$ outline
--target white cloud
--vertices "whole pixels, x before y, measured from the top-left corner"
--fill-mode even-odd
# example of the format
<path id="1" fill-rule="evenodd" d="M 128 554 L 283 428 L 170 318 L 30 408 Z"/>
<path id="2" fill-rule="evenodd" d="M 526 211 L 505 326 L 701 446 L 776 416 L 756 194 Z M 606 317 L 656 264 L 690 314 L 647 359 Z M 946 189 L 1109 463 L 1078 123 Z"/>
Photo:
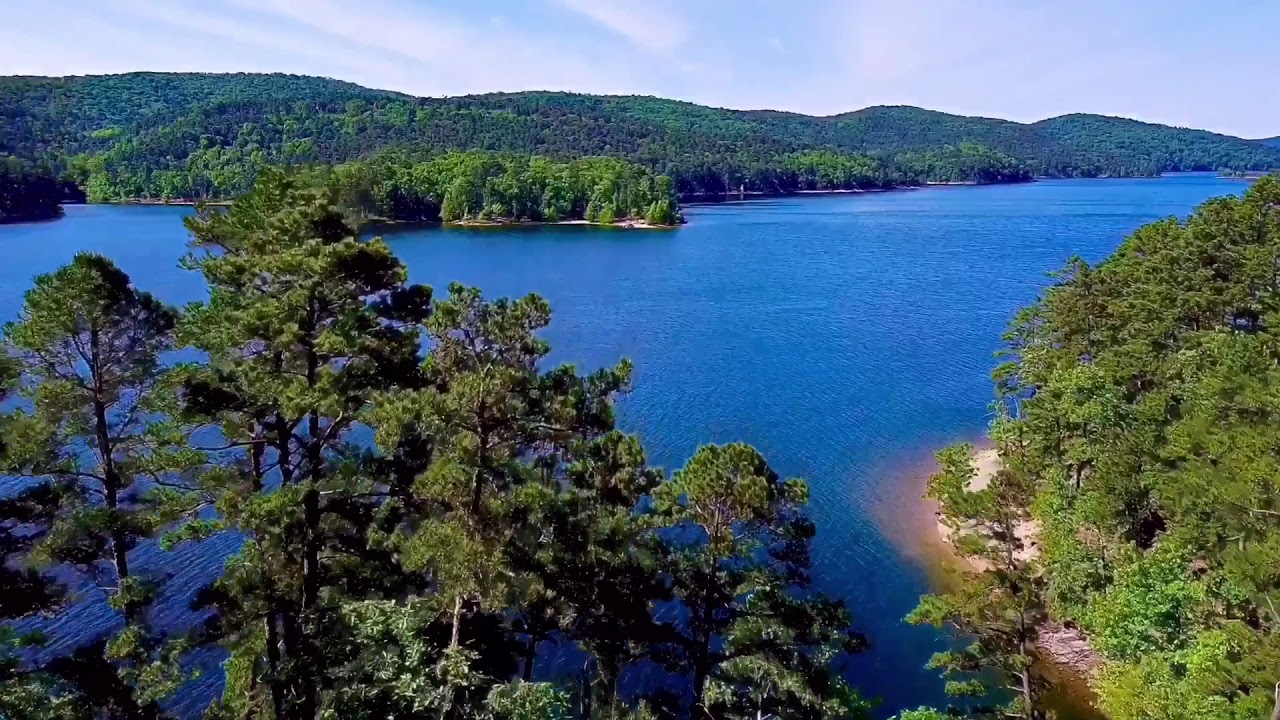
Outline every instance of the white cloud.
<path id="1" fill-rule="evenodd" d="M 619 92 L 625 85 L 629 70 L 598 59 L 589 61 L 564 45 L 518 31 L 500 18 L 475 17 L 465 20 L 426 9 L 422 4 L 406 5 L 377 0 L 364 0 L 358 7 L 334 0 L 226 0 L 241 10 L 260 11 L 324 36 L 356 46 L 362 53 L 384 54 L 395 68 L 381 75 L 376 85 L 423 95 L 442 95 L 539 89 L 558 89 L 588 92 Z"/>
<path id="2" fill-rule="evenodd" d="M 196 34 L 239 43 L 247 43 L 275 53 L 309 58 L 313 61 L 331 62 L 367 77 L 374 77 L 395 71 L 394 65 L 370 57 L 367 53 L 353 52 L 343 47 L 317 43 L 311 38 L 284 30 L 268 23 L 253 22 L 251 18 L 238 17 L 227 13 L 207 12 L 193 5 L 158 5 L 147 0 L 112 0 L 112 6 L 120 12 L 136 18 L 171 26 Z M 229 66 L 237 65 L 233 53 L 228 53 Z"/>
<path id="3" fill-rule="evenodd" d="M 640 49 L 656 53 L 669 53 L 679 48 L 688 37 L 688 27 L 682 18 L 659 5 L 657 0 L 645 0 L 641 2 L 630 0 L 557 0 L 561 6 L 586 17 L 592 21 L 625 38 Z"/>
<path id="4" fill-rule="evenodd" d="M 395 8 L 374 2 L 362 2 L 359 7 L 327 0 L 228 0 L 229 4 L 248 11 L 263 12 L 343 40 L 397 54 L 403 58 L 419 62 L 434 63 L 454 57 L 463 48 L 467 29 L 438 17 L 426 18 L 402 12 Z"/>

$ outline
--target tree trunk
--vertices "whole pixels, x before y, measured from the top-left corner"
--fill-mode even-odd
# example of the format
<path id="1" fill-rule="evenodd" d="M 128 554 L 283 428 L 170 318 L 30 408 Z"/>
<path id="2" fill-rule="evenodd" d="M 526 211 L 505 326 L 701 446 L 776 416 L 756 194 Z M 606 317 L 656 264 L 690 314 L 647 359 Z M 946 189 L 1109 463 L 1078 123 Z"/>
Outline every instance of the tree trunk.
<path id="1" fill-rule="evenodd" d="M 276 720 L 285 720 L 285 691 L 280 672 L 281 657 L 280 650 L 280 640 L 275 611 L 271 610 L 264 617 L 266 632 L 266 647 L 268 662 L 268 681 Z"/>
<path id="2" fill-rule="evenodd" d="M 457 648 L 460 642 L 460 627 L 462 612 L 464 605 L 464 598 L 461 594 L 455 597 L 455 604 L 452 619 L 452 630 L 451 635 L 450 648 Z"/>
<path id="3" fill-rule="evenodd" d="M 97 329 L 90 331 L 91 373 L 93 385 L 93 406 L 96 444 L 103 472 L 105 504 L 113 512 L 119 509 L 119 494 L 123 483 L 114 465 L 114 449 L 111 439 L 105 404 L 100 351 L 100 335 Z M 128 539 L 120 529 L 112 529 L 109 534 L 108 540 L 117 583 L 116 594 L 120 593 L 130 574 L 127 555 Z M 133 622 L 136 611 L 133 603 L 126 603 L 123 612 L 126 624 Z"/>
<path id="4" fill-rule="evenodd" d="M 528 683 L 532 679 L 536 655 L 536 649 L 539 639 L 531 634 L 524 655 L 522 669 L 522 680 Z"/>
<path id="5" fill-rule="evenodd" d="M 706 683 L 710 670 L 710 652 L 711 634 L 709 629 L 711 622 L 712 609 L 709 602 L 705 602 L 701 611 L 702 619 L 702 627 L 697 638 L 697 651 L 694 668 L 694 686 L 693 707 L 702 707 Z"/>
<path id="6" fill-rule="evenodd" d="M 1034 720 L 1038 714 L 1036 709 L 1033 704 L 1030 674 L 1030 668 L 1028 668 L 1021 673 L 1021 680 L 1022 686 L 1021 690 L 1027 710 L 1027 717 Z"/>
<path id="7" fill-rule="evenodd" d="M 317 607 L 320 584 L 320 569 L 319 564 L 320 484 L 324 476 L 323 453 L 319 412 L 314 408 L 308 413 L 306 457 L 308 467 L 307 480 L 308 484 L 303 494 L 303 522 L 302 594 L 301 609 L 305 623 Z M 306 377 L 308 388 L 314 390 L 318 382 L 319 359 L 315 347 L 316 316 L 317 312 L 314 290 L 309 303 L 307 334 L 303 342 L 306 349 Z M 302 698 L 300 704 L 300 719 L 311 720 L 316 716 L 318 708 L 316 675 L 321 671 L 316 667 L 314 672 L 307 672 L 302 679 Z M 309 637 L 306 641 L 306 652 L 303 657 L 309 664 L 317 660 L 311 653 L 312 643 Z"/>
<path id="8" fill-rule="evenodd" d="M 303 496 L 303 505 L 305 529 L 305 535 L 303 539 L 303 586 L 302 607 L 304 613 L 312 610 L 317 606 L 320 581 L 318 527 L 320 515 L 319 500 L 319 491 L 313 482 L 308 487 Z"/>

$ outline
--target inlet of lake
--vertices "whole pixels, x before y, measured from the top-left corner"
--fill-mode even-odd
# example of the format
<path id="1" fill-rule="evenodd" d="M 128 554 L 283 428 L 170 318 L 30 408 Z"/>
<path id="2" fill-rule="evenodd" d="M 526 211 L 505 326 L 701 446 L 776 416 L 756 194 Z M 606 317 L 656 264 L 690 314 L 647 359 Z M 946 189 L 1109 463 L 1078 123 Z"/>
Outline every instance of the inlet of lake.
<path id="1" fill-rule="evenodd" d="M 989 375 L 1007 320 L 1051 281 L 1046 275 L 1075 255 L 1098 262 L 1141 224 L 1170 215 L 1182 216 L 1210 197 L 1243 191 L 1244 182 L 1194 174 L 1131 180 L 1055 180 L 1024 184 L 771 199 L 685 208 L 688 225 L 668 232 L 556 226 L 502 229 L 405 229 L 386 236 L 391 248 L 407 264 L 411 280 L 431 284 L 441 294 L 451 280 L 480 287 L 490 297 L 538 292 L 552 305 L 552 359 L 591 369 L 628 357 L 635 363 L 635 390 L 619 403 L 621 426 L 641 436 L 652 462 L 674 470 L 702 443 L 741 440 L 757 446 L 780 473 L 808 479 L 816 525 L 815 576 L 819 588 L 846 599 L 871 648 L 849 667 L 855 685 L 882 701 L 876 715 L 943 701 L 939 677 L 923 665 L 945 641 L 933 630 L 907 626 L 901 619 L 937 578 L 919 535 L 932 529 L 917 499 L 931 452 L 953 441 L 981 439 L 993 395 Z M 177 267 L 188 237 L 180 221 L 190 208 L 143 206 L 69 206 L 64 219 L 0 227 L 0 320 L 14 320 L 33 274 L 54 270 L 82 249 L 110 255 L 139 286 L 176 305 L 204 297 L 200 278 Z M 168 553 L 151 546 L 135 549 L 133 566 L 171 579 L 156 611 L 163 622 L 179 619 L 198 588 L 216 574 L 237 541 L 224 537 Z M 54 653 L 101 629 L 112 616 L 88 588 L 85 601 L 48 625 Z M 222 678 L 210 655 L 210 671 L 185 689 L 177 705 L 185 716 L 216 693 Z"/>

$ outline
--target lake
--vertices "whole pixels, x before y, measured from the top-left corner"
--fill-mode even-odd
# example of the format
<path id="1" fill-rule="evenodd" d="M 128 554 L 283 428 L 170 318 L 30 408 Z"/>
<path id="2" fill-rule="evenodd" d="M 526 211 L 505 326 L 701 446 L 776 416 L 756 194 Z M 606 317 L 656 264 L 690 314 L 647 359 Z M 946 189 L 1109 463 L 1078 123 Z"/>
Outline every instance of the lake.
<path id="1" fill-rule="evenodd" d="M 1130 232 L 1150 220 L 1186 213 L 1209 197 L 1242 191 L 1245 183 L 1195 174 L 1152 179 L 1047 181 L 1023 185 L 934 188 L 902 192 L 773 199 L 686 208 L 689 224 L 674 231 L 629 231 L 576 227 L 400 230 L 386 237 L 416 281 L 431 284 L 442 294 L 449 280 L 480 286 L 489 297 L 537 292 L 551 301 L 553 358 L 591 369 L 628 357 L 636 364 L 636 388 L 620 405 L 621 425 L 641 436 L 653 462 L 674 470 L 702 443 L 743 440 L 759 447 L 779 472 L 808 479 L 816 525 L 815 572 L 820 588 L 847 599 L 872 648 L 850 668 L 860 689 L 883 700 L 879 714 L 941 701 L 941 682 L 922 665 L 943 642 L 935 632 L 900 622 L 936 574 L 915 535 L 925 529 L 916 495 L 931 452 L 952 441 L 980 439 L 988 419 L 994 351 L 1008 319 L 1050 281 L 1045 275 L 1075 254 L 1094 262 L 1104 257 Z M 203 297 L 200 279 L 176 267 L 187 237 L 179 221 L 190 209 L 171 207 L 71 206 L 58 222 L 0 226 L 0 319 L 13 319 L 33 274 L 52 270 L 83 249 L 109 254 L 143 288 L 177 304 Z M 133 564 L 173 574 L 173 585 L 156 611 L 177 619 L 194 591 L 217 571 L 234 541 L 220 540 L 170 553 L 140 547 Z M 108 614 L 91 603 L 53 624 L 55 648 L 66 646 L 107 620 Z M 187 707 L 215 692 L 220 680 L 214 672 L 194 684 Z"/>

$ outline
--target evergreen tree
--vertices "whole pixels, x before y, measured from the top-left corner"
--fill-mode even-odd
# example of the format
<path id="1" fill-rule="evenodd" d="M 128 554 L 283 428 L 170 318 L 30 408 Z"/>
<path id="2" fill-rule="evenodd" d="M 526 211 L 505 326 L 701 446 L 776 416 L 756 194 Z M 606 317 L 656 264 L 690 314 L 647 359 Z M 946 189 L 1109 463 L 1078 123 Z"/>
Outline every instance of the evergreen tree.
<path id="1" fill-rule="evenodd" d="M 975 715 L 1043 720 L 1047 715 L 1042 701 L 1043 679 L 1038 675 L 1035 642 L 1045 617 L 1043 582 L 1030 547 L 1030 505 L 1033 489 L 1024 482 L 1025 475 L 1001 467 L 982 488 L 974 488 L 973 447 L 963 444 L 948 448 L 937 455 L 941 469 L 929 479 L 927 496 L 939 503 L 942 520 L 950 528 L 956 551 L 979 570 L 967 575 L 955 590 L 941 595 L 925 595 L 907 621 L 951 628 L 969 639 L 963 648 L 935 653 L 928 665 L 944 672 L 947 695 L 983 701 L 967 710 Z M 987 680 L 993 673 L 1005 685 L 992 687 Z M 992 702 L 1002 695 L 1014 698 L 1004 706 Z M 1010 463 L 1014 451 L 1007 445 L 1004 457 Z"/>
<path id="2" fill-rule="evenodd" d="M 220 527 L 238 531 L 246 541 L 207 596 L 217 615 L 211 631 L 230 652 L 224 710 L 231 717 L 316 718 L 343 658 L 329 646 L 339 640 L 341 601 L 351 593 L 401 591 L 394 573 L 382 573 L 385 554 L 369 544 L 368 530 L 390 485 L 359 443 L 360 425 L 376 394 L 420 384 L 418 326 L 429 310 L 430 290 L 405 283 L 405 270 L 380 241 L 359 241 L 328 191 L 309 188 L 300 179 L 269 173 L 231 210 L 206 209 L 188 223 L 196 242 L 186 265 L 204 274 L 210 298 L 189 308 L 180 335 L 209 358 L 206 365 L 183 368 L 187 419 L 208 423 L 216 431 L 219 462 L 202 480 L 218 507 L 219 521 L 187 528 L 191 538 Z"/>
<path id="3" fill-rule="evenodd" d="M 29 567 L 44 562 L 71 566 L 86 576 L 118 614 L 119 625 L 104 638 L 60 662 L 60 671 L 85 693 L 86 700 L 112 717 L 143 718 L 158 715 L 158 702 L 173 690 L 180 679 L 177 661 L 184 644 L 161 637 L 149 627 L 145 611 L 159 589 L 159 580 L 133 567 L 129 553 L 141 542 L 158 536 L 171 523 L 200 507 L 182 475 L 201 461 L 199 456 L 172 444 L 156 414 L 163 391 L 160 362 L 163 354 L 173 348 L 176 313 L 131 285 L 128 277 L 104 257 L 83 253 L 57 272 L 37 277 L 18 320 L 5 326 L 6 349 L 16 365 L 12 386 L 19 403 L 4 419 L 4 472 L 27 479 L 21 495 L 9 502 L 14 510 L 24 507 L 45 519 L 23 541 L 22 561 Z M 36 592 L 38 578 L 28 573 L 18 586 Z"/>
<path id="4" fill-rule="evenodd" d="M 675 593 L 688 613 L 679 641 L 692 685 L 692 712 L 721 717 L 755 717 L 779 712 L 797 718 L 859 717 L 866 706 L 830 668 L 840 654 L 860 650 L 862 639 L 851 631 L 846 608 L 809 590 L 809 542 L 814 529 L 800 509 L 807 500 L 807 486 L 799 479 L 781 479 L 755 449 L 743 444 L 701 447 L 683 468 L 653 492 L 657 513 L 667 521 L 668 555 Z"/>

